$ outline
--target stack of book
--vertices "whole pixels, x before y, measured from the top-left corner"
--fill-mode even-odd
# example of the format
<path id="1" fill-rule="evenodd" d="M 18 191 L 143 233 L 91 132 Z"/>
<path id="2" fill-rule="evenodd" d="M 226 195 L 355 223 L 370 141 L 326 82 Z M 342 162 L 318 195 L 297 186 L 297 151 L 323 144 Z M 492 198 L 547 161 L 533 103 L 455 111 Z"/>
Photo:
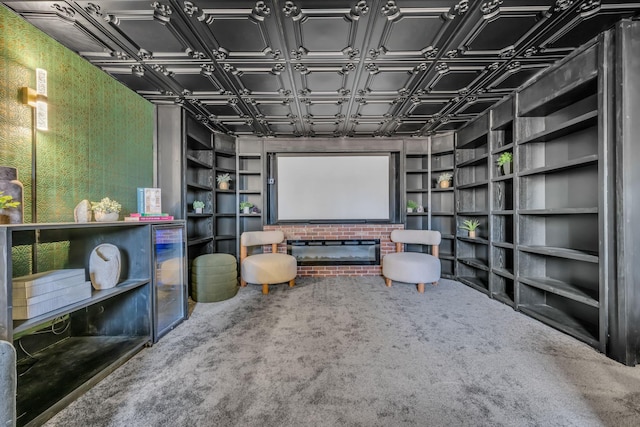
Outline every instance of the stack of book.
<path id="1" fill-rule="evenodd" d="M 85 269 L 64 269 L 62 270 L 53 270 L 14 278 L 12 291 L 13 315 L 13 320 L 22 320 L 29 319 L 88 298 L 92 296 L 92 282 L 85 280 Z"/>
<path id="2" fill-rule="evenodd" d="M 175 218 L 167 213 L 131 213 L 128 217 L 124 217 L 124 221 L 136 222 L 137 221 L 171 221 Z"/>

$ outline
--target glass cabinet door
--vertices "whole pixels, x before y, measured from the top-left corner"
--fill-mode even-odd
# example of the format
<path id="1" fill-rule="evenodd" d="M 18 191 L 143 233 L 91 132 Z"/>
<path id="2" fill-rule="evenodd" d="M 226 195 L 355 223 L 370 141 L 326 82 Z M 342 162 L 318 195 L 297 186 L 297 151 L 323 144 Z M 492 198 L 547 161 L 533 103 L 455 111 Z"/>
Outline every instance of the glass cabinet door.
<path id="1" fill-rule="evenodd" d="M 160 225 L 154 227 L 153 238 L 154 254 L 154 342 L 157 342 L 159 338 L 168 332 L 187 317 L 187 290 L 186 269 L 185 236 L 183 225 Z"/>

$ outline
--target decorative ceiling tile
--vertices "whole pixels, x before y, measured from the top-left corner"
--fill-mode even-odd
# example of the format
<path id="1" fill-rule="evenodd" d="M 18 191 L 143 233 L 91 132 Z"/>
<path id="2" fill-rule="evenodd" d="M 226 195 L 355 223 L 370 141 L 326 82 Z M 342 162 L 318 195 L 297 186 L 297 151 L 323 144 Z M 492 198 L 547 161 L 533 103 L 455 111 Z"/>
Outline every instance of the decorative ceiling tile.
<path id="1" fill-rule="evenodd" d="M 624 17 L 640 17 L 638 3 L 612 0 L 195 0 L 71 1 L 60 2 L 19 0 L 2 2 L 46 33 L 152 102 L 181 104 L 217 130 L 236 134 L 283 137 L 424 135 L 456 129 L 483 112 L 539 72 Z"/>

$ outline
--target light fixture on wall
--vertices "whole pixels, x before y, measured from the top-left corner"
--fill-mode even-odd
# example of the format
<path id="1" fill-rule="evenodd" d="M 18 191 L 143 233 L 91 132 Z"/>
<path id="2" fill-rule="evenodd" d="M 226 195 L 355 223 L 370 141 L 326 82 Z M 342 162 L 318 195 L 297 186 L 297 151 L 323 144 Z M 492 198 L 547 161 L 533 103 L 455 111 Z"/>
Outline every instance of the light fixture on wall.
<path id="1" fill-rule="evenodd" d="M 25 87 L 21 87 L 22 99 L 23 104 L 28 105 L 35 108 L 35 125 L 37 130 L 45 131 L 48 130 L 48 116 L 47 93 L 47 71 L 39 68 L 36 71 L 36 89 Z"/>

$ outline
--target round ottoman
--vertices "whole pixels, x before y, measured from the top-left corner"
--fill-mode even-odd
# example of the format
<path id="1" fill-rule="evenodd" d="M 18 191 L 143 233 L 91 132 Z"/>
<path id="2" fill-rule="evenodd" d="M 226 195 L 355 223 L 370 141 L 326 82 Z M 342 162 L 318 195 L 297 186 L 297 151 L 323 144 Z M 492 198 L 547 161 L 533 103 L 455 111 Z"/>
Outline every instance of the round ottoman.
<path id="1" fill-rule="evenodd" d="M 234 256 L 227 254 L 205 254 L 197 257 L 193 260 L 191 273 L 192 283 L 191 296 L 194 301 L 199 302 L 213 302 L 225 300 L 235 296 L 238 291 L 237 261 Z"/>

